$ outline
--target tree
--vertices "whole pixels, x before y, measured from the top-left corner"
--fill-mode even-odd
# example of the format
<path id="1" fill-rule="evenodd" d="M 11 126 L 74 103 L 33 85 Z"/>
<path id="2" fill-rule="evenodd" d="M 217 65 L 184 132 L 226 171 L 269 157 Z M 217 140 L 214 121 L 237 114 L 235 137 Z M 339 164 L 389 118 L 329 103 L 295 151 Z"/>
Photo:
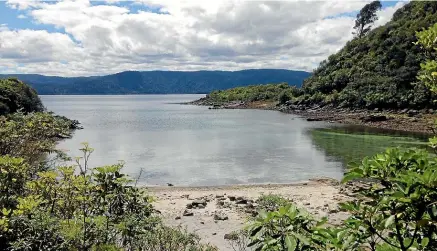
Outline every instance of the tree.
<path id="1" fill-rule="evenodd" d="M 352 34 L 358 35 L 356 36 L 360 38 L 363 36 L 366 35 L 368 31 L 370 31 L 371 28 L 373 23 L 377 20 L 378 20 L 378 16 L 376 15 L 376 11 L 381 10 L 382 6 L 380 1 L 374 1 L 364 6 L 357 15 L 357 19 L 355 20 L 355 24 L 354 29 L 357 31 Z"/>
<path id="2" fill-rule="evenodd" d="M 23 113 L 40 112 L 44 110 L 43 105 L 38 95 L 35 90 L 28 85 L 19 80 L 15 78 L 11 78 L 7 79 L 0 79 L 0 115 L 3 115 L 20 111 L 25 112 Z"/>
<path id="3" fill-rule="evenodd" d="M 418 40 L 417 44 L 421 45 L 425 51 L 425 54 L 427 58 L 427 62 L 421 63 L 421 71 L 419 72 L 418 79 L 434 92 L 437 92 L 437 54 L 436 56 L 437 48 L 437 23 L 427 29 L 416 33 Z"/>

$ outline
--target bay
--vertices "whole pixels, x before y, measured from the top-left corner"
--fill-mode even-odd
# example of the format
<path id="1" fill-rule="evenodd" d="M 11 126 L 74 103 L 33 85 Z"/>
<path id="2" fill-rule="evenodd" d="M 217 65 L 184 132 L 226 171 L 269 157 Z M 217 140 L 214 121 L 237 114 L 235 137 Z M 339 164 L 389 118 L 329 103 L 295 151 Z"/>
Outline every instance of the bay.
<path id="1" fill-rule="evenodd" d="M 375 153 L 389 146 L 395 146 L 400 144 L 423 147 L 425 138 L 423 136 L 334 125 L 323 122 L 309 122 L 297 116 L 274 111 L 256 110 L 210 110 L 206 107 L 176 104 L 197 99 L 205 95 L 136 95 L 113 96 L 40 96 L 47 109 L 56 113 L 81 122 L 84 128 L 75 132 L 72 138 L 59 142 L 58 147 L 74 157 L 80 155 L 79 149 L 82 142 L 87 142 L 95 149 L 89 162 L 92 167 L 113 164 L 121 160 L 125 162 L 124 171 L 135 179 L 143 169 L 139 184 L 156 185 L 164 185 L 168 183 L 183 186 L 197 186 L 266 183 L 292 183 L 319 177 L 329 177 L 338 179 L 342 177 L 347 163 Z"/>

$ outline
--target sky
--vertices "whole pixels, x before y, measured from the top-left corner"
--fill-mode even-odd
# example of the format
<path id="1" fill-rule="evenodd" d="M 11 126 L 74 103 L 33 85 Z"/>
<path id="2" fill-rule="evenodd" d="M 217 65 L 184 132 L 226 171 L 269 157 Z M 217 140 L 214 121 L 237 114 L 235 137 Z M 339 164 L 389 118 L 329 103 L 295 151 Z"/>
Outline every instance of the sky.
<path id="1" fill-rule="evenodd" d="M 274 68 L 311 71 L 323 60 L 340 49 L 351 38 L 356 14 L 368 1 L 263 1 L 231 0 L 174 0 L 90 1 L 86 0 L 70 1 L 9 0 L 0 2 L 0 73 L 32 73 L 63 76 L 83 76 L 111 74 L 127 70 L 181 70 L 185 71 L 202 70 L 234 70 L 268 68 Z M 378 13 L 379 18 L 374 27 L 382 25 L 390 20 L 394 12 L 406 3 L 402 1 L 382 1 L 383 8 Z"/>

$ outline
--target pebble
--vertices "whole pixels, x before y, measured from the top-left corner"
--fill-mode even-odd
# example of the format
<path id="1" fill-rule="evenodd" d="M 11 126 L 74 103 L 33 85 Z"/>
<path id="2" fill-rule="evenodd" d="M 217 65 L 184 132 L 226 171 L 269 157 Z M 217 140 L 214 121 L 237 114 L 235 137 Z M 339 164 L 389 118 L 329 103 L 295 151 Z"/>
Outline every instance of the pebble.
<path id="1" fill-rule="evenodd" d="M 225 234 L 224 237 L 224 239 L 229 240 L 237 240 L 238 238 L 239 237 L 233 234 Z"/>
<path id="2" fill-rule="evenodd" d="M 218 213 L 214 214 L 214 220 L 219 221 L 217 220 L 225 221 L 223 220 L 227 220 L 230 218 L 226 215 L 222 214 L 216 214 Z"/>
<path id="3" fill-rule="evenodd" d="M 188 210 L 186 210 L 183 212 L 183 216 L 193 216 L 194 214 L 194 213 Z"/>
<path id="4" fill-rule="evenodd" d="M 205 200 L 201 199 L 197 199 L 195 200 L 191 203 L 193 206 L 197 206 L 201 205 L 206 206 L 207 202 Z"/>

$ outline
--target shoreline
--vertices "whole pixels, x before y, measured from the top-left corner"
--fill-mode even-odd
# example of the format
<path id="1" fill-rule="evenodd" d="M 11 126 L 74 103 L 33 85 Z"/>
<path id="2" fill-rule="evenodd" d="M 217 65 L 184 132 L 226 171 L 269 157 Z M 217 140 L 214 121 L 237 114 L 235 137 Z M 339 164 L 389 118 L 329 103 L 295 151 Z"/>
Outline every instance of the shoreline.
<path id="1" fill-rule="evenodd" d="M 377 109 L 371 110 L 340 108 L 335 108 L 331 106 L 321 106 L 312 107 L 288 105 L 278 105 L 277 102 L 269 101 L 241 102 L 242 101 L 222 102 L 216 102 L 212 101 L 207 98 L 201 98 L 201 99 L 185 103 L 187 105 L 207 106 L 211 109 L 253 109 L 278 111 L 283 113 L 297 115 L 308 121 L 324 121 L 326 122 L 369 127 L 397 131 L 401 132 L 418 133 L 425 135 L 432 135 L 434 124 L 433 122 L 436 117 L 433 110 L 424 110 L 420 111 L 404 109 L 405 110 L 381 110 Z"/>
<path id="2" fill-rule="evenodd" d="M 194 186 L 162 185 L 148 185 L 140 186 L 150 191 L 169 191 L 173 190 L 186 191 L 190 191 L 197 190 L 195 191 L 210 190 L 227 190 L 229 189 L 238 190 L 254 188 L 278 188 L 298 186 L 304 186 L 317 184 L 340 185 L 341 181 L 334 178 L 326 177 L 320 177 L 318 178 L 311 178 L 307 180 L 300 181 L 289 183 L 259 183 L 237 184 L 222 185 L 200 186 Z"/>
<path id="3" fill-rule="evenodd" d="M 153 205 L 163 218 L 164 223 L 170 226 L 185 228 L 189 232 L 198 234 L 202 242 L 217 246 L 220 251 L 230 251 L 234 250 L 226 236 L 231 233 L 242 229 L 247 225 L 257 208 L 258 198 L 263 195 L 277 195 L 290 200 L 297 206 L 310 212 L 314 217 L 319 218 L 329 216 L 329 224 L 337 225 L 347 218 L 348 214 L 339 210 L 339 203 L 353 199 L 353 192 L 349 186 L 331 178 L 318 178 L 306 182 L 287 184 L 274 184 L 258 185 L 254 184 L 242 185 L 231 185 L 200 187 L 181 187 L 173 186 L 145 187 L 147 192 L 154 198 Z M 202 204 L 202 206 L 193 206 L 196 204 Z M 243 200 L 245 202 L 237 202 Z"/>

